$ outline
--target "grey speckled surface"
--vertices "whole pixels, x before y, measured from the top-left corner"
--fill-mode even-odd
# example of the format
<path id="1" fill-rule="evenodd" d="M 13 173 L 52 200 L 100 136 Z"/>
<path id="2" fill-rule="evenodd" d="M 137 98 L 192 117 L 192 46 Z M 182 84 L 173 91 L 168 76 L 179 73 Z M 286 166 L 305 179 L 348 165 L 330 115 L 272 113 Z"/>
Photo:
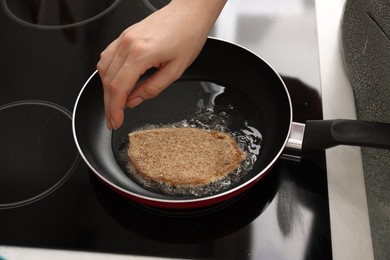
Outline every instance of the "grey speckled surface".
<path id="1" fill-rule="evenodd" d="M 347 71 L 354 92 L 358 119 L 386 122 L 390 122 L 390 0 L 347 0 L 342 25 L 342 41 Z M 362 148 L 363 167 L 366 186 L 370 220 L 375 259 L 390 259 L 390 151 L 367 148 Z"/>

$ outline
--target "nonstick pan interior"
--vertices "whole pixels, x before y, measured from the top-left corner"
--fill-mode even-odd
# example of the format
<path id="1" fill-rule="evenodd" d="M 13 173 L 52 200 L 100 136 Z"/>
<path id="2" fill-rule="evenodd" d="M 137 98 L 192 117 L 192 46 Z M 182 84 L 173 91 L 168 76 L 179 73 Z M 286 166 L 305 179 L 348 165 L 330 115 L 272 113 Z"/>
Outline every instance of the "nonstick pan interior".
<path id="1" fill-rule="evenodd" d="M 98 74 L 94 73 L 84 86 L 77 100 L 74 111 L 73 127 L 76 143 L 83 158 L 96 175 L 107 184 L 126 196 L 127 194 L 148 200 L 159 201 L 163 203 L 176 203 L 188 201 L 211 200 L 241 190 L 245 190 L 248 185 L 255 182 L 273 165 L 280 155 L 288 139 L 292 118 L 291 104 L 287 90 L 278 74 L 263 60 L 249 51 L 236 45 L 216 39 L 209 39 L 196 61 L 189 67 L 181 78 L 156 98 L 146 101 L 136 108 L 125 110 L 125 121 L 122 127 L 116 131 L 111 132 L 106 128 L 104 115 L 103 92 L 101 82 Z M 162 194 L 145 189 L 133 181 L 123 170 L 118 162 L 118 152 L 125 141 L 129 132 L 151 125 L 169 124 L 188 119 L 198 110 L 210 106 L 216 111 L 229 109 L 232 121 L 230 125 L 231 129 L 239 128 L 243 122 L 255 127 L 262 135 L 261 151 L 251 171 L 231 187 L 211 196 L 196 198 Z"/>

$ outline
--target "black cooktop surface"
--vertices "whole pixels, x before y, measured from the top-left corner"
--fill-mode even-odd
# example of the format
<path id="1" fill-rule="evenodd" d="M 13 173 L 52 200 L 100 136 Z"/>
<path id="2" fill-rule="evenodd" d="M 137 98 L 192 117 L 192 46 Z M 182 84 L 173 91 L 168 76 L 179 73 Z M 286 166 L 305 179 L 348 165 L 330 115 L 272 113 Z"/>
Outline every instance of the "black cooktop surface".
<path id="1" fill-rule="evenodd" d="M 94 71 L 101 51 L 127 27 L 163 6 L 167 1 L 138 0 L 56 1 L 28 1 L 2 0 L 0 12 L 0 33 L 4 36 L 0 42 L 2 53 L 0 61 L 2 85 L 0 89 L 0 186 L 0 245 L 106 252 L 165 257 L 235 259 L 331 259 L 331 241 L 325 157 L 323 153 L 314 154 L 300 162 L 280 160 L 268 175 L 243 195 L 222 204 L 192 211 L 159 210 L 139 205 L 123 198 L 100 183 L 80 158 L 73 140 L 71 125 L 72 111 L 77 96 L 85 82 Z M 281 67 L 281 73 L 291 93 L 294 109 L 294 120 L 303 122 L 307 119 L 321 119 L 322 115 L 319 83 L 311 83 Z M 278 21 L 297 21 L 291 12 L 285 12 L 285 0 L 272 4 L 273 8 L 264 17 L 269 17 L 269 31 L 276 30 Z M 312 60 L 312 53 L 303 51 L 301 55 L 303 61 L 307 55 L 312 70 L 306 73 L 318 75 L 318 59 Z M 297 5 L 309 10 L 308 16 L 315 23 L 314 3 L 296 0 Z M 241 29 L 237 43 L 246 37 Z M 251 26 L 245 34 L 257 33 Z M 252 1 L 243 1 L 242 6 L 249 5 Z M 270 1 L 264 1 L 264 6 L 268 8 Z M 301 38 L 297 31 L 294 36 Z M 245 17 L 253 17 L 252 12 Z"/>

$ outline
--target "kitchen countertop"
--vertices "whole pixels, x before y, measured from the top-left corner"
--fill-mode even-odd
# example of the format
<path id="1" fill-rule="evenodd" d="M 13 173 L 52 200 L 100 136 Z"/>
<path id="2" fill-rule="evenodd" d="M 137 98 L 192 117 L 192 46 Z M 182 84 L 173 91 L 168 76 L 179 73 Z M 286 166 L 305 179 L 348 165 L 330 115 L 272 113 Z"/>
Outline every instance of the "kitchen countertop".
<path id="1" fill-rule="evenodd" d="M 360 149 L 356 147 L 340 146 L 326 150 L 328 173 L 331 227 L 333 259 L 362 259 L 367 260 L 374 259 L 368 213 L 366 194 Z M 321 79 L 324 119 L 338 118 L 355 119 L 356 117 L 353 93 L 345 71 L 340 40 L 340 26 L 345 0 L 316 0 Z M 32 249 L 0 246 L 0 260 L 7 259 L 54 259 L 129 259 L 129 256 L 80 252 L 74 252 L 55 250 Z M 155 259 L 147 257 L 131 257 L 131 259 Z"/>
<path id="2" fill-rule="evenodd" d="M 366 193 L 360 148 L 356 147 L 339 146 L 326 151 L 328 174 L 331 227 L 333 255 L 334 259 L 374 259 L 369 220 Z M 346 0 L 330 0 L 324 1 L 316 0 L 320 61 L 321 79 L 324 119 L 343 118 L 356 119 L 355 104 L 352 89 L 346 74 L 340 40 L 341 20 Z"/>

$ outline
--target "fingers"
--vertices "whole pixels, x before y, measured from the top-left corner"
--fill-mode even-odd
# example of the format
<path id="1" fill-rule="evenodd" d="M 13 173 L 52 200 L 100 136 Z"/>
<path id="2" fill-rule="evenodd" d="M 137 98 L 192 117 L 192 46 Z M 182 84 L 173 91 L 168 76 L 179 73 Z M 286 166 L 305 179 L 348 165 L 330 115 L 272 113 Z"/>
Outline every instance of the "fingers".
<path id="1" fill-rule="evenodd" d="M 144 44 L 137 44 L 130 47 L 117 40 L 112 43 L 101 55 L 101 59 L 97 66 L 103 84 L 104 92 L 104 103 L 107 128 L 111 130 L 119 128 L 122 124 L 124 119 L 124 109 L 126 105 L 132 109 L 146 100 L 157 96 L 166 88 L 181 76 L 189 62 L 185 59 L 172 59 L 158 53 L 152 51 L 150 47 Z M 134 86 L 137 82 L 140 76 L 152 67 L 158 67 L 158 70 L 147 79 L 140 84 L 133 90 Z"/>
<path id="2" fill-rule="evenodd" d="M 118 44 L 119 46 L 118 40 L 114 40 L 102 53 L 101 52 L 100 59 L 97 65 L 97 69 L 103 85 L 104 95 L 104 107 L 106 119 L 106 124 L 108 129 L 112 130 L 113 129 L 111 121 L 111 117 L 109 112 L 110 102 L 110 91 L 108 90 L 110 83 L 111 85 L 111 80 L 108 80 L 108 77 L 106 77 L 108 69 L 111 64 L 112 61 L 115 56 L 118 49 Z"/>
<path id="3" fill-rule="evenodd" d="M 117 129 L 122 124 L 124 117 L 123 111 L 126 104 L 128 93 L 129 93 L 141 74 L 144 73 L 144 68 L 138 64 L 134 64 L 137 60 L 137 56 L 132 53 L 129 42 L 122 39 L 118 39 L 111 44 L 101 55 L 101 59 L 97 66 L 103 84 L 104 92 L 104 98 L 106 122 L 108 129 Z"/>
<path id="4" fill-rule="evenodd" d="M 123 121 L 124 117 L 124 107 L 125 109 L 128 94 L 138 79 L 140 74 L 136 71 L 131 69 L 132 67 L 128 61 L 125 61 L 120 67 L 116 67 L 117 72 L 112 75 L 108 72 L 101 76 L 103 84 L 106 122 L 108 129 L 112 130 L 120 127 Z M 111 67 L 119 66 L 116 65 L 113 60 Z"/>
<path id="5" fill-rule="evenodd" d="M 131 62 L 126 61 L 119 70 L 115 77 L 105 91 L 109 93 L 109 98 L 106 115 L 111 127 L 111 129 L 116 129 L 120 127 L 123 121 L 124 117 L 124 109 L 126 105 L 128 94 L 137 81 L 140 75 L 140 73 L 132 69 Z"/>

